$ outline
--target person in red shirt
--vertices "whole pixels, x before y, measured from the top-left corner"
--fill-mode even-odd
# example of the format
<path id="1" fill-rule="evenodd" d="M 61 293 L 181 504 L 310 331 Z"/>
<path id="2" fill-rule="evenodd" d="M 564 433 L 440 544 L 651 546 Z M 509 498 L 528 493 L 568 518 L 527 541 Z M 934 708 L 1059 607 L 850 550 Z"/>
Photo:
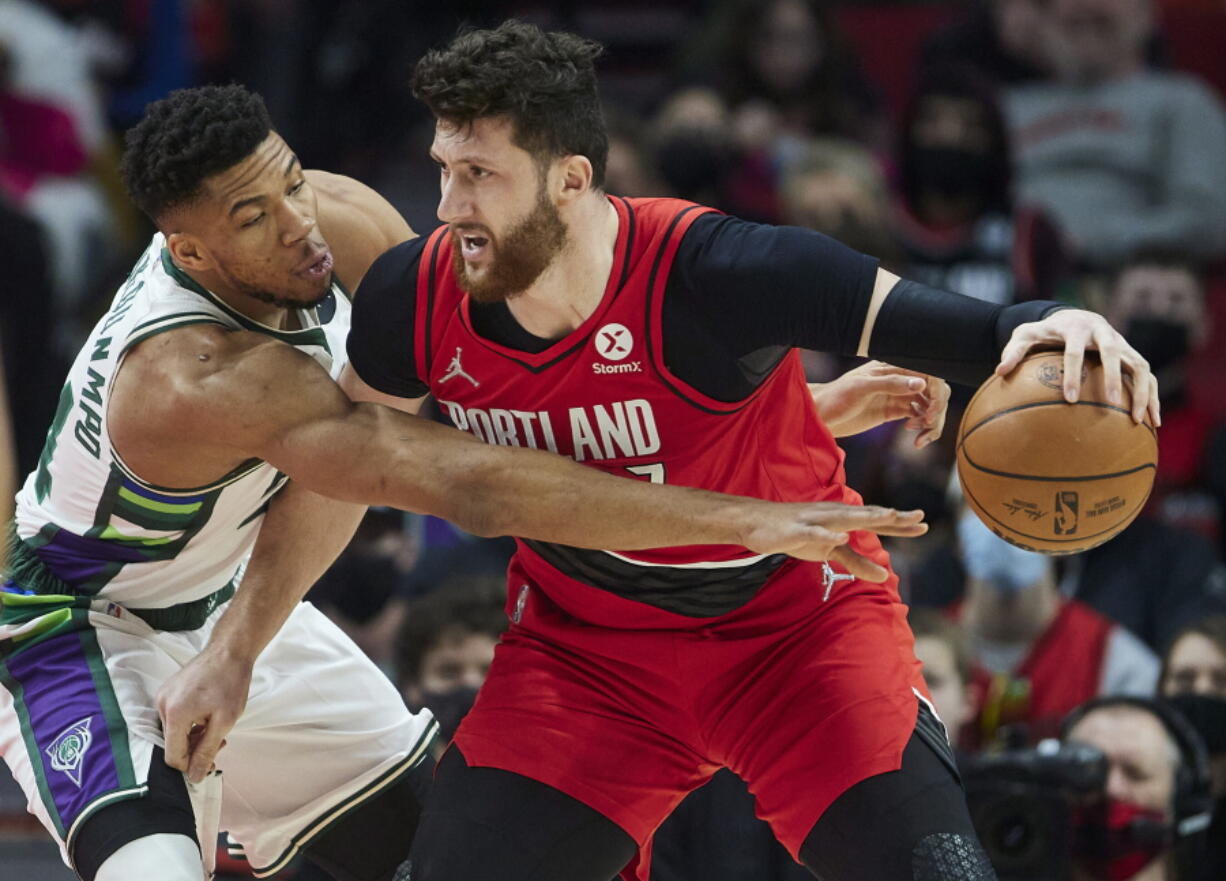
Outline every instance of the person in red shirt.
<path id="1" fill-rule="evenodd" d="M 1133 418 L 1157 417 L 1155 385 L 1143 361 L 1100 316 L 1039 301 L 1002 308 L 897 279 L 872 260 L 810 230 L 751 224 L 681 200 L 616 198 L 602 191 L 606 145 L 593 61 L 600 47 L 579 38 L 509 21 L 495 30 L 469 31 L 418 63 L 413 89 L 438 118 L 431 154 L 441 170 L 440 230 L 388 251 L 373 264 L 357 297 L 344 386 L 352 396 L 412 407 L 432 393 L 455 425 L 489 443 L 551 450 L 608 473 L 767 498 L 860 502 L 844 480 L 841 452 L 804 385 L 798 347 L 862 355 L 976 385 L 995 368 L 1006 373 L 1037 343 L 1065 346 L 1069 377 L 1078 377 L 1084 348 L 1101 350 L 1115 399 L 1122 401 L 1121 371 L 1133 379 Z M 887 555 L 874 534 L 854 532 L 829 561 L 809 563 L 729 545 L 586 551 L 551 542 L 522 541 L 509 569 L 507 612 L 511 620 L 481 693 L 442 760 L 410 855 L 413 881 L 603 881 L 619 871 L 646 879 L 651 834 L 683 796 L 725 766 L 746 780 L 764 819 L 793 856 L 823 879 L 978 881 L 995 877 L 974 837 L 943 728 L 931 711 Z M 933 379 L 917 419 L 939 410 L 948 389 Z M 843 419 L 841 431 L 879 422 L 875 398 L 865 398 L 861 419 Z"/>
<path id="2" fill-rule="evenodd" d="M 1084 603 L 1060 595 L 1051 558 L 1015 547 L 992 533 L 972 512 L 964 511 L 958 525 L 960 552 L 968 576 L 966 598 L 960 609 L 960 620 L 967 634 L 975 667 L 972 685 L 974 704 L 966 736 L 969 748 L 984 747 L 1010 731 L 1030 742 L 1057 735 L 1061 718 L 1086 701 L 1101 695 L 1152 696 L 1159 681 L 1158 657 L 1134 634 Z"/>

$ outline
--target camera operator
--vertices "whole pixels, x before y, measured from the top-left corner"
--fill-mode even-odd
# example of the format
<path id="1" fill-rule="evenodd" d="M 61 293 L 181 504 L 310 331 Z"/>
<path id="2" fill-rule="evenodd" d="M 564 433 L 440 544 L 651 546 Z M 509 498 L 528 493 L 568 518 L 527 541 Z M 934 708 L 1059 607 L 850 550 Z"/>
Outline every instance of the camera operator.
<path id="1" fill-rule="evenodd" d="M 1064 741 L 1095 747 L 1107 757 L 1106 802 L 1080 815 L 1073 878 L 1078 881 L 1187 881 L 1199 867 L 1199 852 L 1212 807 L 1208 762 L 1202 741 L 1185 719 L 1170 707 L 1154 701 L 1128 697 L 1110 697 L 1093 700 L 1074 711 L 1063 725 Z"/>

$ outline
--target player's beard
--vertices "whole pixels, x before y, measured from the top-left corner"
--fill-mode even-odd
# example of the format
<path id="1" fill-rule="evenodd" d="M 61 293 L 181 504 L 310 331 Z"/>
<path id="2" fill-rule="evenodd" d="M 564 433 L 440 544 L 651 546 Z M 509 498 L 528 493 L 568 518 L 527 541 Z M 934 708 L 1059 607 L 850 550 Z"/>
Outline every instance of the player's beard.
<path id="1" fill-rule="evenodd" d="M 465 263 L 457 233 L 453 232 L 452 264 L 459 286 L 475 301 L 485 303 L 500 302 L 523 292 L 530 287 L 564 247 L 567 239 L 567 227 L 543 187 L 531 212 L 512 227 L 506 235 L 497 240 L 490 236 L 490 245 L 493 249 L 492 258 L 480 279 L 471 276 Z"/>

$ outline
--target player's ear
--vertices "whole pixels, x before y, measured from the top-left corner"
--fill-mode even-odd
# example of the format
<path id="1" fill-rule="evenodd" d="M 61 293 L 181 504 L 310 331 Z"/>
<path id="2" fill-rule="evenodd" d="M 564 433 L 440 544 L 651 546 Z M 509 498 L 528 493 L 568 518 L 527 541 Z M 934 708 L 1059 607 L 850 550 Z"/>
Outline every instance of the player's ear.
<path id="1" fill-rule="evenodd" d="M 179 232 L 174 232 L 167 235 L 166 240 L 166 245 L 175 264 L 185 271 L 206 271 L 212 269 L 215 265 L 207 249 L 199 239 L 189 233 Z"/>
<path id="2" fill-rule="evenodd" d="M 561 201 L 571 201 L 589 191 L 592 187 L 593 172 L 591 162 L 587 157 L 580 155 L 570 155 L 560 159 L 557 169 L 559 176 L 558 196 Z"/>

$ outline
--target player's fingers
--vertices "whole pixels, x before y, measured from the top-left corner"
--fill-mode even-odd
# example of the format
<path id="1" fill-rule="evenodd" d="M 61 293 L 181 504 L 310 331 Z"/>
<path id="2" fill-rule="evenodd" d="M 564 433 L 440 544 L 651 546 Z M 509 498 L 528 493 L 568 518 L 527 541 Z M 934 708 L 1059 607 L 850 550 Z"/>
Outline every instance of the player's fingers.
<path id="1" fill-rule="evenodd" d="M 157 708 L 162 722 L 164 743 L 164 755 L 166 763 L 173 768 L 186 772 L 188 768 L 190 738 L 193 722 L 186 714 L 180 711 L 173 704 L 165 702 L 159 697 Z"/>
<path id="2" fill-rule="evenodd" d="M 1138 424 L 1145 418 L 1151 399 L 1156 398 L 1155 390 L 1156 382 L 1147 362 L 1137 354 L 1136 359 L 1130 359 L 1128 365 L 1132 378 L 1132 416 Z"/>
<path id="3" fill-rule="evenodd" d="M 1086 341 L 1086 334 L 1079 332 L 1071 332 L 1065 340 L 1064 355 L 1064 376 L 1063 391 L 1066 402 L 1077 403 L 1080 393 L 1081 377 Z"/>
<path id="4" fill-rule="evenodd" d="M 216 756 L 224 742 L 222 726 L 214 724 L 206 724 L 203 728 L 197 729 L 200 733 L 191 752 L 187 776 L 194 783 L 200 783 L 214 765 Z"/>
<path id="5" fill-rule="evenodd" d="M 1105 333 L 1095 333 L 1094 341 L 1103 367 L 1104 384 L 1108 402 L 1116 406 L 1121 406 L 1123 402 L 1123 386 L 1121 369 L 1122 365 L 1122 351 L 1113 335 Z"/>
<path id="6" fill-rule="evenodd" d="M 1024 327 L 1015 332 L 1002 351 L 1001 360 L 995 371 L 996 375 L 1004 376 L 1011 372 L 1021 361 L 1037 340 Z"/>
<path id="7" fill-rule="evenodd" d="M 909 376 L 890 373 L 884 374 L 867 375 L 860 378 L 860 392 L 881 394 L 893 396 L 901 396 L 912 395 L 923 391 L 926 384 L 924 379 L 919 376 Z"/>
<path id="8" fill-rule="evenodd" d="M 830 560 L 836 562 L 850 573 L 858 578 L 875 583 L 880 583 L 886 580 L 889 574 L 887 570 L 869 559 L 860 555 L 846 546 L 842 546 L 835 549 L 830 556 Z"/>
<path id="9" fill-rule="evenodd" d="M 1149 402 L 1149 412 L 1151 423 L 1154 427 L 1161 427 L 1160 401 L 1158 391 L 1158 384 L 1155 376 L 1152 373 L 1149 378 L 1149 383 L 1151 391 Z"/>
<path id="10" fill-rule="evenodd" d="M 839 505 L 819 511 L 816 522 L 828 529 L 840 531 L 862 530 L 884 535 L 910 536 L 922 534 L 928 527 L 923 523 L 924 511 L 916 510 L 903 512 L 879 506 L 860 506 Z"/>

